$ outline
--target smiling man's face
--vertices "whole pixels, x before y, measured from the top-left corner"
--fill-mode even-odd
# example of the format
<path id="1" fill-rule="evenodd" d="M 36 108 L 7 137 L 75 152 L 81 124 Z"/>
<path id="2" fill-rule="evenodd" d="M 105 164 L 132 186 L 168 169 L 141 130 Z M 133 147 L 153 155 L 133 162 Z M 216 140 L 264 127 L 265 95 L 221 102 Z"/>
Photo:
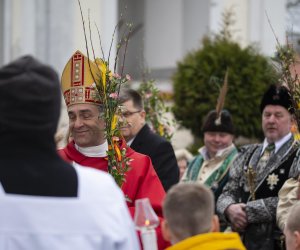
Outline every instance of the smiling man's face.
<path id="1" fill-rule="evenodd" d="M 68 107 L 69 125 L 70 132 L 76 144 L 81 147 L 88 147 L 100 145 L 104 142 L 104 129 L 105 125 L 103 120 L 100 119 L 100 115 L 99 106 L 92 104 L 75 104 Z"/>
<path id="2" fill-rule="evenodd" d="M 264 134 L 267 139 L 268 143 L 272 143 L 277 141 L 284 137 L 286 135 L 291 131 L 292 121 L 292 116 L 288 111 L 288 110 L 283 107 L 279 105 L 268 105 L 264 108 L 262 116 L 262 126 Z"/>

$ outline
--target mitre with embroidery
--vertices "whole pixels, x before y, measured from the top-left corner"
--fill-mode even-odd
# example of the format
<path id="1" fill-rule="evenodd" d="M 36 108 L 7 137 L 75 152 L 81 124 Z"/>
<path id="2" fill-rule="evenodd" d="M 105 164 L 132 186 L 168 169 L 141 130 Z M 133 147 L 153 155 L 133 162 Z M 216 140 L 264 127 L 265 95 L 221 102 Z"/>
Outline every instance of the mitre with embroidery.
<path id="1" fill-rule="evenodd" d="M 61 87 L 65 102 L 67 106 L 75 104 L 86 103 L 97 104 L 101 104 L 100 96 L 96 88 L 96 81 L 99 81 L 100 77 L 102 73 L 97 64 L 88 59 L 88 58 L 79 51 L 76 51 L 67 63 L 63 71 L 61 81 Z"/>

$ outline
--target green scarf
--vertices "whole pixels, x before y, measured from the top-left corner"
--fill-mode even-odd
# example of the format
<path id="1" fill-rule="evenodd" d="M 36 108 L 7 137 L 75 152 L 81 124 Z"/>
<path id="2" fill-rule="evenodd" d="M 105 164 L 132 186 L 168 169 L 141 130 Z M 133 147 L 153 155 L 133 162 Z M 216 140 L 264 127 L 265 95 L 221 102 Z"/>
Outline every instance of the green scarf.
<path id="1" fill-rule="evenodd" d="M 236 148 L 234 148 L 227 156 L 224 160 L 220 167 L 213 172 L 205 182 L 204 184 L 210 187 L 211 187 L 213 183 L 220 181 L 227 172 L 229 163 L 231 162 L 233 158 L 237 153 L 238 152 Z M 187 178 L 190 181 L 197 181 L 197 178 L 200 170 L 202 166 L 204 160 L 202 155 L 201 154 L 195 158 L 188 167 Z"/>

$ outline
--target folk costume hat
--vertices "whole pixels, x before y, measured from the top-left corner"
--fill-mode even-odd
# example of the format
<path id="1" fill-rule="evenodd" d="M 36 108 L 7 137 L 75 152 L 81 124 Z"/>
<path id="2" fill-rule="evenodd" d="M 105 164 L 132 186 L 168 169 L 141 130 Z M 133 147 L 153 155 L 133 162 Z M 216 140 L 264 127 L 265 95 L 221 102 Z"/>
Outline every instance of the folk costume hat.
<path id="1" fill-rule="evenodd" d="M 60 114 L 60 105 L 61 99 L 59 79 L 57 74 L 52 68 L 47 65 L 43 64 L 31 56 L 24 56 L 14 61 L 0 69 L 0 115 L 0 131 L 18 133 L 24 134 L 35 133 L 43 132 L 43 134 L 48 134 L 53 136 L 56 130 Z"/>
<path id="2" fill-rule="evenodd" d="M 293 109 L 291 96 L 289 91 L 286 87 L 281 85 L 282 86 L 271 85 L 267 91 L 265 92 L 261 101 L 260 109 L 261 113 L 263 112 L 264 108 L 268 105 L 277 105 L 281 106 L 285 108 L 292 114 L 294 114 L 294 109 Z"/>
<path id="3" fill-rule="evenodd" d="M 223 85 L 220 91 L 220 92 L 215 110 L 211 110 L 206 116 L 204 120 L 202 128 L 202 132 L 225 132 L 230 134 L 234 134 L 234 127 L 231 115 L 228 111 L 223 109 L 228 88 L 228 71 L 227 69 L 225 76 Z"/>
<path id="4" fill-rule="evenodd" d="M 86 56 L 79 51 L 76 51 L 67 63 L 63 71 L 61 81 L 61 87 L 65 102 L 68 107 L 74 104 L 86 103 L 100 105 L 101 103 L 100 97 L 98 92 L 96 88 L 96 81 L 99 81 L 99 79 L 105 77 L 104 64 L 100 59 L 97 59 L 97 64 L 88 59 Z"/>
<path id="5" fill-rule="evenodd" d="M 234 134 L 234 127 L 231 115 L 228 110 L 222 110 L 221 113 L 221 121 L 220 123 L 216 122 L 217 118 L 217 114 L 216 110 L 212 110 L 206 115 L 202 128 L 202 132 L 223 132 L 231 134 Z"/>

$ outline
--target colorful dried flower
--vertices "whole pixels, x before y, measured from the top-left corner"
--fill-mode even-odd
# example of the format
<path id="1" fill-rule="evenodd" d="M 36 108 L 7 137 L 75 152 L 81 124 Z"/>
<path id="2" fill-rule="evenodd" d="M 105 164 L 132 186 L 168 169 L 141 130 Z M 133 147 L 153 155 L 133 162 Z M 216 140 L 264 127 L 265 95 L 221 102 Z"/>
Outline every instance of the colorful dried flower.
<path id="1" fill-rule="evenodd" d="M 96 79 L 95 87 L 103 105 L 104 111 L 103 118 L 106 122 L 105 131 L 105 135 L 108 142 L 108 149 L 107 153 L 108 165 L 108 171 L 113 177 L 118 185 L 121 187 L 125 180 L 126 174 L 130 169 L 129 164 L 130 158 L 126 154 L 126 148 L 121 150 L 121 135 L 118 124 L 119 123 L 117 114 L 119 108 L 118 97 L 121 85 L 129 80 L 128 76 L 123 77 L 123 73 L 124 63 L 122 66 L 122 70 L 121 74 L 115 73 L 120 50 L 118 48 L 115 58 L 115 64 L 113 72 L 108 68 L 110 58 L 106 60 L 104 58 L 104 53 L 102 53 L 103 58 L 95 58 L 93 45 L 92 41 L 90 41 L 96 65 L 98 66 L 100 75 L 94 78 Z M 79 3 L 81 14 L 88 58 L 89 57 L 89 53 L 87 37 L 81 5 Z M 126 40 L 123 59 L 125 58 L 127 47 L 128 39 L 124 39 L 123 36 L 121 40 Z M 116 27 L 112 37 L 111 46 L 113 43 L 116 30 Z M 130 27 L 128 35 L 129 36 L 131 29 Z M 91 37 L 91 28 L 89 37 Z M 101 51 L 103 52 L 102 46 Z M 109 57 L 110 57 L 110 51 L 109 52 Z"/>
<path id="2" fill-rule="evenodd" d="M 125 77 L 127 81 L 131 81 L 132 80 L 130 75 L 128 74 L 126 74 L 126 77 Z"/>
<path id="3" fill-rule="evenodd" d="M 118 93 L 114 92 L 115 93 L 112 93 L 108 96 L 114 99 L 117 99 L 118 97 Z"/>

